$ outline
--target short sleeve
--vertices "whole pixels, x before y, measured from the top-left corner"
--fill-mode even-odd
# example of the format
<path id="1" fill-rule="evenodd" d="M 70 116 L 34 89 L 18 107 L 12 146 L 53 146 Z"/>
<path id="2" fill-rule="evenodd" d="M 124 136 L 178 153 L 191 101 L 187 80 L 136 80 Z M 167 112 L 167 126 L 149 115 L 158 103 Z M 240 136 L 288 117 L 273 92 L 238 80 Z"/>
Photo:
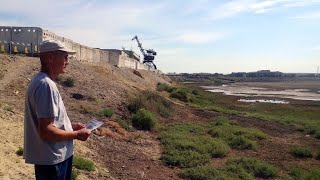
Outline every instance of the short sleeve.
<path id="1" fill-rule="evenodd" d="M 38 118 L 53 118 L 58 116 L 58 108 L 57 95 L 54 91 L 54 90 L 47 82 L 43 82 L 35 92 L 35 105 L 36 111 Z"/>

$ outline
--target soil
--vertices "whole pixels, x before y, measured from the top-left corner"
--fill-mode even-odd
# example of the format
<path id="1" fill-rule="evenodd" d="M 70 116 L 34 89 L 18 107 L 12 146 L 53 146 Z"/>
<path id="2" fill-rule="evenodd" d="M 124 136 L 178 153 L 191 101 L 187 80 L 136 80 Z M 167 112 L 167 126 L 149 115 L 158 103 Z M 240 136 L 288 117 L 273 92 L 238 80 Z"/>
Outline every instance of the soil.
<path id="1" fill-rule="evenodd" d="M 150 132 L 122 129 L 115 121 L 119 119 L 128 120 L 130 115 L 126 108 L 127 100 L 140 91 L 145 90 L 155 91 L 156 83 L 161 82 L 171 83 L 170 79 L 163 75 L 157 75 L 148 71 L 117 68 L 108 64 L 95 64 L 71 61 L 67 73 L 61 78 L 72 77 L 75 81 L 75 87 L 66 87 L 58 82 L 58 87 L 65 103 L 71 121 L 85 123 L 94 118 L 104 121 L 103 128 L 96 132 L 85 142 L 75 141 L 75 153 L 94 161 L 97 168 L 92 172 L 80 171 L 79 179 L 180 179 L 177 175 L 180 170 L 179 168 L 165 166 L 160 159 L 162 150 L 157 131 Z M 0 55 L 0 122 L 3 126 L 0 132 L 0 160 L 0 175 L 0 179 L 34 179 L 33 165 L 25 164 L 21 156 L 15 155 L 18 148 L 23 146 L 23 116 L 25 89 L 33 75 L 39 71 L 39 58 L 34 58 L 15 56 Z M 301 159 L 293 157 L 289 152 L 292 145 L 298 145 L 310 147 L 315 151 L 320 145 L 319 139 L 315 139 L 307 134 L 298 131 L 292 126 L 250 118 L 233 115 L 226 115 L 219 112 L 201 110 L 190 107 L 176 100 L 172 100 L 175 111 L 173 115 L 167 119 L 161 118 L 161 123 L 184 122 L 198 122 L 202 123 L 214 121 L 216 117 L 223 115 L 237 121 L 241 126 L 258 128 L 268 135 L 267 139 L 258 142 L 258 148 L 254 150 L 233 150 L 224 158 L 213 159 L 212 164 L 217 167 L 222 166 L 228 158 L 240 156 L 253 157 L 270 162 L 281 169 L 280 175 L 286 175 L 293 165 L 301 165 L 306 168 L 315 168 L 320 166 L 320 161 L 313 158 Z M 112 117 L 98 117 L 93 113 L 108 107 L 116 112 Z M 73 98 L 75 93 L 80 98 Z M 167 97 L 165 93 L 161 94 Z"/>

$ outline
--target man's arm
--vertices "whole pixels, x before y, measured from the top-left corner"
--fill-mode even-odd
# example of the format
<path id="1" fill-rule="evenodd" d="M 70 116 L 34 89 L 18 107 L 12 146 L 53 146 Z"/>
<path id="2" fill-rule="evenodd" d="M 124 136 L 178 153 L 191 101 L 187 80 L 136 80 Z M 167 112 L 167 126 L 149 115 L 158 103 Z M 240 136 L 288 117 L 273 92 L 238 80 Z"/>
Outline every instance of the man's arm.
<path id="1" fill-rule="evenodd" d="M 76 131 L 67 131 L 56 128 L 53 124 L 54 119 L 52 118 L 40 118 L 38 121 L 38 129 L 41 139 L 45 140 L 46 141 L 64 141 L 76 139 L 83 141 L 85 141 L 89 136 L 91 132 L 88 130 L 84 128 Z"/>

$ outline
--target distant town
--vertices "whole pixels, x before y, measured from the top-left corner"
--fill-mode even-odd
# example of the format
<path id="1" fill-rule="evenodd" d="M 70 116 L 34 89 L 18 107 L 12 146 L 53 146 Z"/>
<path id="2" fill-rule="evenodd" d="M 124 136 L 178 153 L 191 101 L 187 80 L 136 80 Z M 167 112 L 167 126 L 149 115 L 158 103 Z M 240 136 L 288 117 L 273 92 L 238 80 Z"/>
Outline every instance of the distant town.
<path id="1" fill-rule="evenodd" d="M 226 74 L 226 75 L 218 73 L 169 73 L 166 75 L 173 77 L 178 77 L 202 79 L 208 79 L 220 76 L 234 77 L 241 78 L 288 78 L 307 77 L 320 77 L 320 74 L 318 73 L 285 73 L 277 71 L 263 70 L 258 70 L 260 71 L 252 72 L 233 72 L 230 74 Z"/>

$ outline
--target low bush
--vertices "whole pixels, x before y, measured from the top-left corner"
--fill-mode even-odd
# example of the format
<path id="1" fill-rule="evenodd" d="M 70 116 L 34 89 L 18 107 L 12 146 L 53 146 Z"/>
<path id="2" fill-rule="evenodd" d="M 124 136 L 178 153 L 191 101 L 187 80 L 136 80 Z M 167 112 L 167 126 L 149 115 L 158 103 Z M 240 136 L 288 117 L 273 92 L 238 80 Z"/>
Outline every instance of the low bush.
<path id="1" fill-rule="evenodd" d="M 211 157 L 207 154 L 203 154 L 196 151 L 190 150 L 184 150 L 174 149 L 175 148 L 167 150 L 166 150 L 162 156 L 161 159 L 166 165 L 182 167 L 192 167 L 200 165 L 203 165 L 209 162 L 210 158 Z"/>
<path id="2" fill-rule="evenodd" d="M 114 120 L 123 128 L 127 130 L 132 130 L 132 125 L 130 121 L 128 121 L 124 120 L 117 118 Z"/>
<path id="3" fill-rule="evenodd" d="M 68 77 L 63 80 L 63 85 L 67 87 L 74 87 L 76 83 L 75 79 L 71 77 Z"/>
<path id="4" fill-rule="evenodd" d="M 16 154 L 19 156 L 22 156 L 23 154 L 23 148 L 21 147 L 19 147 L 17 151 L 16 150 Z"/>
<path id="5" fill-rule="evenodd" d="M 320 146 L 317 151 L 317 154 L 316 159 L 319 160 L 320 160 Z"/>
<path id="6" fill-rule="evenodd" d="M 149 91 L 142 91 L 137 97 L 130 100 L 128 106 L 127 106 L 129 111 L 132 113 L 136 113 L 139 109 L 145 109 L 154 113 L 162 117 L 166 118 L 170 117 L 174 110 L 172 107 L 172 103 L 163 97 L 156 93 Z"/>
<path id="7" fill-rule="evenodd" d="M 62 85 L 66 87 L 74 87 L 76 83 L 76 80 L 74 78 L 70 77 L 67 77 L 59 76 L 56 78 L 56 82 L 57 82 Z"/>
<path id="8" fill-rule="evenodd" d="M 304 147 L 294 146 L 296 147 L 292 147 L 290 150 L 290 152 L 293 156 L 301 158 L 308 158 L 312 157 L 312 152 L 309 148 L 305 147 Z"/>
<path id="9" fill-rule="evenodd" d="M 276 176 L 278 171 L 275 167 L 265 162 L 252 158 L 233 158 L 235 159 L 227 160 L 229 161 L 225 164 L 228 166 L 238 166 L 236 167 L 242 168 L 248 172 L 253 174 L 255 177 L 264 178 L 271 178 Z"/>
<path id="10" fill-rule="evenodd" d="M 208 132 L 211 136 L 216 138 L 223 139 L 231 148 L 238 149 L 252 149 L 256 148 L 256 142 L 254 141 L 266 138 L 266 135 L 259 130 L 258 129 L 250 128 L 246 128 L 235 125 L 229 121 L 229 120 L 224 117 L 218 117 L 214 123 L 213 123 Z"/>
<path id="11" fill-rule="evenodd" d="M 319 130 L 315 131 L 315 132 L 314 136 L 318 139 L 320 139 L 320 130 Z"/>
<path id="12" fill-rule="evenodd" d="M 164 91 L 171 93 L 175 88 L 176 90 L 176 88 L 169 85 L 165 83 L 158 82 L 157 85 L 157 90 L 161 92 Z"/>
<path id="13" fill-rule="evenodd" d="M 186 90 L 182 89 L 178 88 L 180 89 L 176 89 L 171 92 L 170 97 L 177 99 L 184 102 L 188 102 L 189 101 L 188 94 Z"/>
<path id="14" fill-rule="evenodd" d="M 289 173 L 289 178 L 287 178 L 285 179 L 292 180 L 303 180 L 301 179 L 309 180 L 313 180 L 320 179 L 320 169 L 317 169 L 305 170 L 300 167 L 292 167 Z"/>
<path id="15" fill-rule="evenodd" d="M 106 108 L 101 110 L 100 111 L 95 113 L 95 115 L 107 117 L 111 117 L 114 113 L 114 111 L 112 109 Z"/>
<path id="16" fill-rule="evenodd" d="M 224 167 L 219 168 L 215 168 L 209 165 L 201 166 L 194 167 L 183 170 L 179 175 L 182 179 L 197 180 L 204 180 L 219 179 L 223 180 L 236 179 L 241 179 L 252 180 L 256 178 L 262 178 L 267 179 L 276 177 L 278 170 L 271 165 L 262 161 L 252 158 L 237 158 L 228 160 Z"/>
<path id="17" fill-rule="evenodd" d="M 78 169 L 90 171 L 94 171 L 95 167 L 94 163 L 91 161 L 78 156 L 74 156 L 73 159 L 73 166 Z"/>
<path id="18" fill-rule="evenodd" d="M 71 178 L 72 180 L 76 180 L 79 174 L 79 171 L 73 169 L 72 171 Z"/>
<path id="19" fill-rule="evenodd" d="M 224 157 L 228 153 L 230 149 L 228 145 L 224 142 L 218 139 L 213 138 L 209 136 L 205 135 L 206 131 L 206 127 L 200 124 L 194 124 L 190 123 L 188 124 L 173 124 L 169 125 L 161 132 L 160 137 L 161 142 L 164 146 L 165 150 L 162 159 L 165 164 L 176 166 L 185 167 L 191 167 L 206 164 L 210 159 L 210 157 Z"/>
<path id="20" fill-rule="evenodd" d="M 151 112 L 144 109 L 140 109 L 137 113 L 133 115 L 132 120 L 132 124 L 135 128 L 143 130 L 151 130 L 155 128 L 157 124 L 157 120 L 153 114 Z"/>

